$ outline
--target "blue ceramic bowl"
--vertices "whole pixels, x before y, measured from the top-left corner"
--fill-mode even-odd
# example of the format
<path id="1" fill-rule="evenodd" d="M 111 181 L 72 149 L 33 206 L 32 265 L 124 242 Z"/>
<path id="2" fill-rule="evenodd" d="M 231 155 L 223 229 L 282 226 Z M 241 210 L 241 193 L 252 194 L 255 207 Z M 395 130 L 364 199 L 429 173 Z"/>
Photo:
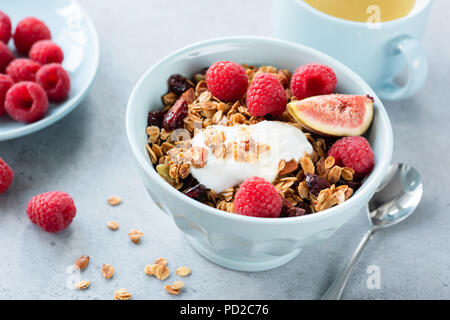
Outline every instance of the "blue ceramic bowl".
<path id="1" fill-rule="evenodd" d="M 330 237 L 336 230 L 364 208 L 380 183 L 391 161 L 393 146 L 392 128 L 386 112 L 381 102 L 372 89 L 354 72 L 336 60 L 316 50 L 294 43 L 267 38 L 253 37 L 230 37 L 201 42 L 182 49 L 164 58 L 151 67 L 142 77 L 134 88 L 128 103 L 126 119 L 126 126 L 129 143 L 141 177 L 152 199 L 168 214 L 173 217 L 176 224 L 185 234 L 192 245 L 201 255 L 214 262 L 225 267 L 237 270 L 253 271 L 266 270 L 282 265 L 296 256 L 305 245 Z M 375 154 L 375 168 L 359 190 L 346 202 L 319 213 L 295 218 L 273 219 L 248 217 L 217 210 L 194 200 L 177 191 L 160 177 L 153 167 L 145 147 L 147 140 L 146 129 L 148 111 L 162 109 L 161 96 L 167 92 L 167 78 L 172 74 L 181 74 L 189 76 L 219 60 L 227 60 L 255 65 L 272 65 L 279 68 L 286 68 L 293 71 L 300 65 L 313 62 L 325 64 L 333 68 L 338 78 L 338 86 L 335 92 L 351 94 L 368 94 L 375 98 L 373 123 L 367 135 Z"/>

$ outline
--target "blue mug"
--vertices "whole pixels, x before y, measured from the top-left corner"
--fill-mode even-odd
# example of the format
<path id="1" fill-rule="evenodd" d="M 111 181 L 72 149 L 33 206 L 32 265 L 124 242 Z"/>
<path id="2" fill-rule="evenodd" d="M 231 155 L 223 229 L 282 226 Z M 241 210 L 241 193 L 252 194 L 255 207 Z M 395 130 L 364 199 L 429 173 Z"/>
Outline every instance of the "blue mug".
<path id="1" fill-rule="evenodd" d="M 385 22 L 356 22 L 335 17 L 319 11 L 302 0 L 273 0 L 273 24 L 275 37 L 300 43 L 322 51 L 339 60 L 357 72 L 377 93 L 384 100 L 397 100 L 409 97 L 415 93 L 424 85 L 428 72 L 428 64 L 425 53 L 420 41 L 424 33 L 431 5 L 431 0 L 417 0 L 414 9 L 407 15 L 399 19 Z M 396 80 L 401 75 L 407 67 L 407 76 L 403 85 L 399 85 Z"/>

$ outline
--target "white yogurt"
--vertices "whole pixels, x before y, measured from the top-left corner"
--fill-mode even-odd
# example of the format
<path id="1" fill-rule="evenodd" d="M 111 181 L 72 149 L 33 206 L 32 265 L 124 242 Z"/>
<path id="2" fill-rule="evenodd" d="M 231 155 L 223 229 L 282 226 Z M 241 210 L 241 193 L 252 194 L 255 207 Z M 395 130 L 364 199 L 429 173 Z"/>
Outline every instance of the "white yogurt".
<path id="1" fill-rule="evenodd" d="M 270 147 L 269 151 L 260 154 L 257 161 L 253 163 L 237 161 L 233 157 L 217 158 L 212 151 L 212 149 L 207 147 L 205 143 L 205 129 L 197 133 L 192 140 L 192 145 L 207 148 L 208 152 L 207 161 L 205 166 L 201 168 L 194 168 L 192 165 L 190 170 L 193 176 L 203 185 L 219 193 L 230 187 L 237 186 L 249 177 L 257 176 L 263 178 L 269 182 L 273 182 L 277 176 L 279 163 L 282 159 L 288 161 L 294 159 L 297 161 L 303 157 L 305 152 L 311 153 L 313 149 L 306 137 L 300 129 L 286 123 L 275 121 L 263 121 L 253 125 L 237 125 L 230 127 L 220 125 L 208 126 L 208 128 L 215 128 L 218 132 L 223 131 L 226 137 L 225 144 L 234 141 L 239 141 L 239 133 L 246 129 L 252 139 L 257 143 L 267 145 Z"/>

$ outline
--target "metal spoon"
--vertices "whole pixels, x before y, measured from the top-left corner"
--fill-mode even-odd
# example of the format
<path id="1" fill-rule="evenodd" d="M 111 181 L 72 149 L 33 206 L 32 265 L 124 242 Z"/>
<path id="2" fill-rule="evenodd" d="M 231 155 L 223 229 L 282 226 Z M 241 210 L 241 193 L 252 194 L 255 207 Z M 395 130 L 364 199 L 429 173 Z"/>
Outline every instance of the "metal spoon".
<path id="1" fill-rule="evenodd" d="M 401 164 L 391 164 L 378 189 L 368 203 L 368 214 L 371 228 L 364 236 L 358 245 L 349 261 L 339 274 L 337 278 L 322 297 L 321 300 L 337 300 L 341 298 L 344 289 L 354 265 L 368 241 L 377 230 L 394 225 L 406 219 L 416 208 L 422 198 L 423 190 L 423 183 L 418 171 L 409 165 Z"/>

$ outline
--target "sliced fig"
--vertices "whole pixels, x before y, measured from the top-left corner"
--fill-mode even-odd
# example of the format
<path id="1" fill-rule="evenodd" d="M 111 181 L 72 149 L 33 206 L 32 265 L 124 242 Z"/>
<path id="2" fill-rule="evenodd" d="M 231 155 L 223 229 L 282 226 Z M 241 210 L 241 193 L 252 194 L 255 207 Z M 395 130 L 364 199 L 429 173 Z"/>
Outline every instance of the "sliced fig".
<path id="1" fill-rule="evenodd" d="M 290 102 L 287 107 L 288 112 L 303 126 L 307 129 L 323 135 L 338 136 L 354 136 L 364 134 L 371 124 L 373 117 L 373 98 L 368 95 L 355 95 L 332 94 L 312 97 L 297 101 Z"/>

